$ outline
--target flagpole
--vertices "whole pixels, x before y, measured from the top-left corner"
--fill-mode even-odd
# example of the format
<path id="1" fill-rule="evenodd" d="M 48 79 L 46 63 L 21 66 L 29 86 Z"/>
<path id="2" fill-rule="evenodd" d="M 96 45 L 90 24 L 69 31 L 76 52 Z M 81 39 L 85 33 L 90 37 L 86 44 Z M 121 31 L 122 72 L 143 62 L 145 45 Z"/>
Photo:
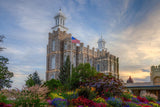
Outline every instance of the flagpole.
<path id="1" fill-rule="evenodd" d="M 71 47 L 70 60 L 71 63 L 70 64 L 70 83 L 71 83 L 72 71 L 72 35 L 71 37 Z"/>

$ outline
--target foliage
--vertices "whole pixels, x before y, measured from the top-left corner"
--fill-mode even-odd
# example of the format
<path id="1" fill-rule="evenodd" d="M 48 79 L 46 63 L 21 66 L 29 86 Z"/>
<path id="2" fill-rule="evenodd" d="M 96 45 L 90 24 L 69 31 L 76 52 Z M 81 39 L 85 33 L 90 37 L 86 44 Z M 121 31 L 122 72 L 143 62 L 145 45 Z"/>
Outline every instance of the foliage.
<path id="1" fill-rule="evenodd" d="M 61 82 L 58 80 L 52 79 L 50 80 L 45 82 L 44 85 L 48 87 L 50 90 L 53 90 L 57 88 L 62 86 Z"/>
<path id="2" fill-rule="evenodd" d="M 10 88 L 11 86 L 12 81 L 10 80 L 13 76 L 13 73 L 9 71 L 8 72 L 8 67 L 6 66 L 8 63 L 8 58 L 6 58 L 2 56 L 0 56 L 0 90 L 4 88 L 5 87 Z"/>
<path id="3" fill-rule="evenodd" d="M 83 97 L 91 100 L 92 99 L 96 97 L 97 95 L 95 91 L 93 90 L 91 89 L 93 88 L 85 87 L 81 87 L 78 91 L 78 95 L 80 96 L 84 96 Z"/>
<path id="4" fill-rule="evenodd" d="M 136 107 L 139 106 L 135 103 L 131 102 L 126 102 L 126 107 Z"/>
<path id="5" fill-rule="evenodd" d="M 85 63 L 85 64 L 82 63 L 77 66 L 78 67 L 73 68 L 72 73 L 71 85 L 71 89 L 74 89 L 79 88 L 80 84 L 80 82 L 84 82 L 86 78 L 88 78 L 92 76 L 96 75 L 97 72 L 96 71 L 94 67 L 91 67 L 89 63 Z"/>
<path id="6" fill-rule="evenodd" d="M 60 82 L 64 85 L 65 84 L 69 84 L 70 72 L 70 58 L 68 55 L 64 64 L 60 69 L 59 78 Z"/>
<path id="7" fill-rule="evenodd" d="M 83 97 L 84 96 L 81 96 L 76 99 L 72 99 L 71 101 L 71 105 L 72 104 L 76 106 L 79 106 L 80 105 L 92 107 L 93 106 L 94 107 L 95 103 L 93 101 Z"/>
<path id="8" fill-rule="evenodd" d="M 107 101 L 108 104 L 114 107 L 122 107 L 122 100 L 119 98 L 109 97 Z"/>
<path id="9" fill-rule="evenodd" d="M 73 91 L 69 91 L 69 92 L 62 93 L 62 95 L 64 98 L 69 100 L 74 99 L 78 97 L 78 93 Z"/>
<path id="10" fill-rule="evenodd" d="M 6 96 L 1 93 L 0 94 L 0 103 L 3 103 L 4 106 L 6 106 L 6 104 L 11 104 L 13 102 L 10 100 L 8 100 Z M 0 105 L 0 107 L 1 107 L 1 106 Z"/>
<path id="11" fill-rule="evenodd" d="M 119 96 L 122 92 L 123 94 L 123 92 L 125 88 L 123 84 L 123 81 L 119 79 L 116 78 L 110 74 L 109 75 L 105 75 L 102 73 L 98 73 L 97 75 L 87 78 L 86 79 L 84 83 L 83 81 L 81 85 L 84 86 L 95 87 L 97 92 L 100 94 L 98 95 L 105 95 L 106 89 L 107 91 L 108 92 L 109 92 L 113 94 L 113 96 Z M 104 96 L 102 97 L 106 97 L 108 96 Z"/>
<path id="12" fill-rule="evenodd" d="M 36 86 L 28 87 L 30 88 L 26 87 L 24 88 L 20 91 L 19 89 L 5 90 L 3 91 L 4 95 L 6 95 L 8 98 L 13 99 L 14 105 L 16 107 L 22 106 L 25 107 L 31 106 L 38 107 L 42 105 L 46 105 L 47 104 L 46 101 L 46 96 L 49 91 L 47 87 L 35 85 Z"/>
<path id="13" fill-rule="evenodd" d="M 6 36 L 0 35 L 0 42 L 3 42 L 3 40 L 5 37 Z M 0 51 L 3 51 L 4 47 L 1 47 L 0 45 Z"/>
<path id="14" fill-rule="evenodd" d="M 35 85 L 41 85 L 41 81 L 39 76 L 36 70 L 33 74 L 31 74 L 27 77 L 26 84 L 27 87 L 31 87 Z"/>
<path id="15" fill-rule="evenodd" d="M 128 92 L 124 92 L 121 96 L 122 97 L 124 101 L 131 101 L 133 96 L 132 94 Z"/>

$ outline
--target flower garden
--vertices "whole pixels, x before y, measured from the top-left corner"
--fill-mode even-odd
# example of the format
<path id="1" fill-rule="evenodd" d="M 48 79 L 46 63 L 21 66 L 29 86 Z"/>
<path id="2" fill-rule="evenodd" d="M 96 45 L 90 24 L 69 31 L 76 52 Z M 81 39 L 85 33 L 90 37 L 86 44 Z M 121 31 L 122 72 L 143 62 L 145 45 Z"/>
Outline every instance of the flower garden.
<path id="1" fill-rule="evenodd" d="M 84 81 L 80 83 L 80 87 L 75 89 L 69 90 L 62 86 L 60 87 L 55 88 L 51 90 L 46 86 L 44 85 L 40 86 L 36 85 L 31 87 L 26 87 L 21 90 L 17 89 L 8 90 L 6 89 L 0 91 L 0 107 L 160 107 L 160 102 L 158 101 L 156 96 L 152 94 L 146 93 L 142 96 L 136 96 L 131 93 L 127 91 L 123 84 L 123 81 L 117 79 L 111 75 L 105 75 L 101 73 L 99 73 L 94 76 L 88 78 Z"/>

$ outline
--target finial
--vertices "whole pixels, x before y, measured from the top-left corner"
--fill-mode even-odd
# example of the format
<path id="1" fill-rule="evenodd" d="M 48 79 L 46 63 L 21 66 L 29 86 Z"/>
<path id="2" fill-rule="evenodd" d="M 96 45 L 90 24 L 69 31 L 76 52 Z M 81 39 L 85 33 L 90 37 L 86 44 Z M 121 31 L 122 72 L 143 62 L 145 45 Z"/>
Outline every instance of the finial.
<path id="1" fill-rule="evenodd" d="M 58 10 L 61 11 L 61 8 Z"/>
<path id="2" fill-rule="evenodd" d="M 101 40 L 102 38 L 102 32 L 101 34 Z"/>

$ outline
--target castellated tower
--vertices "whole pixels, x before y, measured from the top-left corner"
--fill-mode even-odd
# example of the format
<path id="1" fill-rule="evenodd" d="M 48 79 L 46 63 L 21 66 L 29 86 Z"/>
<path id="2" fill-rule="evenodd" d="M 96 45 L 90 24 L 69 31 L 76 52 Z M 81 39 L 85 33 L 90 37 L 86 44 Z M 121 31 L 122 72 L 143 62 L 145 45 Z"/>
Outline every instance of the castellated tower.
<path id="1" fill-rule="evenodd" d="M 46 80 L 49 80 L 53 78 L 58 80 L 58 76 L 60 71 L 60 67 L 62 66 L 66 59 L 69 54 L 70 57 L 72 51 L 72 59 L 73 60 L 71 60 L 74 67 L 80 64 L 81 63 L 90 63 L 91 66 L 95 67 L 98 72 L 101 72 L 106 74 L 111 73 L 117 78 L 119 78 L 119 58 L 109 53 L 105 47 L 105 40 L 101 37 L 98 41 L 98 49 L 92 48 L 91 50 L 88 44 L 87 48 L 86 46 L 85 48 L 83 43 L 82 43 L 78 46 L 74 43 L 73 42 L 71 46 L 71 39 L 72 35 L 69 33 L 67 33 L 68 28 L 65 27 L 65 22 L 66 18 L 64 14 L 63 14 L 61 10 L 59 10 L 58 14 L 54 17 L 55 19 L 55 26 L 51 28 L 53 29 L 52 33 L 49 33 L 48 43 L 47 48 L 47 53 L 46 76 Z"/>
<path id="2" fill-rule="evenodd" d="M 160 65 L 156 66 L 151 66 L 150 78 L 152 83 L 155 85 L 160 85 Z"/>

